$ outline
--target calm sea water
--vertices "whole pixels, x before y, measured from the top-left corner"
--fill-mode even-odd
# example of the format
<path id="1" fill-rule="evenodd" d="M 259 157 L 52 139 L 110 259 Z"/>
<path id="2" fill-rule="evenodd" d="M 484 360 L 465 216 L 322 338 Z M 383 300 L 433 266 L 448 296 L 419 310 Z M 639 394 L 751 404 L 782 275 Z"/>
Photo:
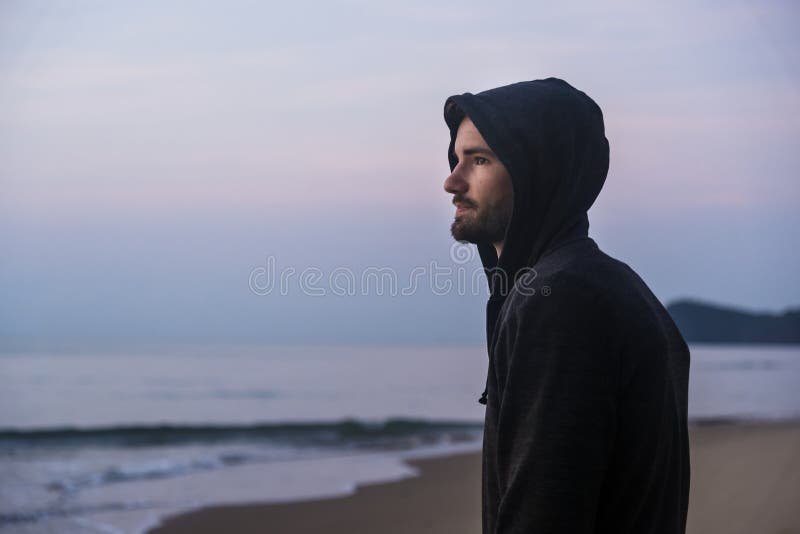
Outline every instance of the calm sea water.
<path id="1" fill-rule="evenodd" d="M 358 484 L 414 476 L 403 458 L 480 449 L 483 406 L 476 402 L 484 384 L 487 362 L 483 347 L 343 347 L 205 346 L 129 352 L 0 355 L 0 532 L 142 532 L 165 515 L 213 503 L 280 501 L 349 493 Z M 800 417 L 800 346 L 700 346 L 691 346 L 690 409 L 691 419 L 779 419 Z"/>

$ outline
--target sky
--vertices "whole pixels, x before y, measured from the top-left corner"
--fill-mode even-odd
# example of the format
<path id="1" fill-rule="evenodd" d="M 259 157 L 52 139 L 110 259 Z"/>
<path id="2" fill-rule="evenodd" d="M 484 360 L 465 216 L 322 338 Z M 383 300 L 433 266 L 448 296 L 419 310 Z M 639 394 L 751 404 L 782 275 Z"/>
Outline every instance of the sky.
<path id="1" fill-rule="evenodd" d="M 791 1 L 738 2 L 467 2 L 200 2 L 8 1 L 0 4 L 0 343 L 6 347 L 66 340 L 123 343 L 165 341 L 312 343 L 482 343 L 485 287 L 458 283 L 481 271 L 474 247 L 454 247 L 449 228 L 454 209 L 442 185 L 449 172 L 446 155 L 449 137 L 441 112 L 446 96 L 556 75 L 589 94 L 602 108 L 611 149 L 609 179 L 590 212 L 590 234 L 604 251 L 632 266 L 665 304 L 680 298 L 693 298 L 751 310 L 776 312 L 800 305 L 800 253 L 797 246 L 800 155 L 800 42 L 796 30 L 800 9 Z M 432 273 L 449 268 L 450 274 L 434 281 Z M 284 275 L 287 287 L 269 285 Z M 397 292 L 377 282 L 396 281 Z"/>

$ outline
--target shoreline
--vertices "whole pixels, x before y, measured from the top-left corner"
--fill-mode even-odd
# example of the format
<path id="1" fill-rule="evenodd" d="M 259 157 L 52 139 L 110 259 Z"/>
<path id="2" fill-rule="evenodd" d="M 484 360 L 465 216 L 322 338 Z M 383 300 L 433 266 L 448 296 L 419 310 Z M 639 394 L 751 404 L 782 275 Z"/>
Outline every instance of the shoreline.
<path id="1" fill-rule="evenodd" d="M 405 461 L 420 475 L 400 480 L 359 485 L 353 493 L 345 496 L 291 502 L 210 506 L 163 518 L 160 524 L 148 530 L 146 534 L 171 534 L 225 532 L 243 533 L 273 531 L 287 534 L 319 532 L 339 533 L 380 532 L 387 534 L 460 532 L 479 534 L 481 529 L 480 472 L 480 452 L 459 452 L 444 456 L 424 457 Z M 800 533 L 800 463 L 800 421 L 729 421 L 721 420 L 691 422 L 689 426 L 692 475 L 687 530 L 689 534 L 763 532 L 769 534 Z"/>
<path id="2" fill-rule="evenodd" d="M 358 485 L 353 492 L 345 496 L 277 503 L 210 506 L 164 518 L 160 524 L 146 531 L 146 534 L 230 532 L 234 533 L 265 532 L 265 524 L 269 524 L 269 530 L 282 533 L 341 532 L 380 532 L 384 534 L 458 532 L 466 534 L 480 531 L 480 452 L 456 452 L 451 454 L 404 460 L 419 475 L 403 479 Z M 416 509 L 411 501 L 425 502 L 425 510 Z M 453 489 L 458 493 L 458 499 L 450 499 Z M 439 510 L 448 510 L 442 515 Z"/>

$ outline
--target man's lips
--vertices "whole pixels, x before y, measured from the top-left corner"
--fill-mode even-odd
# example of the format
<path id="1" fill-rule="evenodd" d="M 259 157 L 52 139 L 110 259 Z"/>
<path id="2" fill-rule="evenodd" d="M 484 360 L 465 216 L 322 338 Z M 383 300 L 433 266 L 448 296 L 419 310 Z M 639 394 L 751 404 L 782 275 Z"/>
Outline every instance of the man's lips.
<path id="1" fill-rule="evenodd" d="M 470 206 L 465 204 L 457 204 L 456 207 L 456 215 L 457 215 L 471 209 L 474 209 Z"/>
<path id="2" fill-rule="evenodd" d="M 470 203 L 459 201 L 454 201 L 453 203 L 456 207 L 456 215 L 457 215 L 466 211 L 470 209 L 474 209 L 474 206 Z"/>

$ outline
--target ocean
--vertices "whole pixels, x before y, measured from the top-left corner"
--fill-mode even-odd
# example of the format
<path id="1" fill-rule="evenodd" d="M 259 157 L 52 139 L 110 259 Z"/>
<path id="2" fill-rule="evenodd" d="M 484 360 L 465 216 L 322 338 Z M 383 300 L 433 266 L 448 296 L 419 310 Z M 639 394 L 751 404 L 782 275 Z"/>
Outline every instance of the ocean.
<path id="1" fill-rule="evenodd" d="M 210 504 L 289 501 L 349 494 L 359 484 L 402 479 L 416 474 L 404 459 L 481 449 L 483 406 L 476 402 L 483 388 L 488 363 L 483 346 L 397 347 L 330 347 L 230 346 L 208 345 L 163 347 L 135 350 L 10 353 L 0 355 L 0 533 L 86 532 L 141 533 L 166 516 Z M 800 346 L 758 346 L 693 345 L 688 413 L 692 421 L 794 419 L 800 417 Z"/>

